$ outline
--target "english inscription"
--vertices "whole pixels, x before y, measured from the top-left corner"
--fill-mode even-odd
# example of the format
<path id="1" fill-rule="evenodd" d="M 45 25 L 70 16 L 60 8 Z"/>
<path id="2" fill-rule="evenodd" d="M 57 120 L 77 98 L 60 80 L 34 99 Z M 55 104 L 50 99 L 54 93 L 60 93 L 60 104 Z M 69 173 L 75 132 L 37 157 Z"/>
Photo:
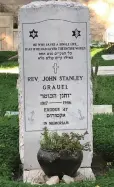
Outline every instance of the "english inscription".
<path id="1" fill-rule="evenodd" d="M 53 20 L 47 20 L 46 22 L 31 24 L 24 24 L 23 29 L 23 34 L 26 39 L 24 46 L 24 61 L 26 58 L 26 68 L 24 68 L 25 80 L 25 93 L 26 101 L 25 105 L 26 109 L 26 131 L 33 131 L 42 130 L 46 125 L 50 130 L 61 129 L 87 129 L 87 60 L 86 52 L 87 48 L 86 37 L 86 33 L 82 31 L 86 27 L 86 23 L 73 23 L 67 22 L 63 20 L 63 24 L 60 29 L 63 34 L 61 40 L 59 35 L 57 34 L 57 30 L 53 27 L 51 27 Z M 44 27 L 49 27 L 48 28 L 48 38 L 47 36 Z M 25 30 L 30 30 L 29 35 L 26 34 Z M 59 24 L 59 19 L 55 21 Z M 69 33 L 65 34 L 66 30 Z M 47 26 L 49 23 L 50 27 Z"/>

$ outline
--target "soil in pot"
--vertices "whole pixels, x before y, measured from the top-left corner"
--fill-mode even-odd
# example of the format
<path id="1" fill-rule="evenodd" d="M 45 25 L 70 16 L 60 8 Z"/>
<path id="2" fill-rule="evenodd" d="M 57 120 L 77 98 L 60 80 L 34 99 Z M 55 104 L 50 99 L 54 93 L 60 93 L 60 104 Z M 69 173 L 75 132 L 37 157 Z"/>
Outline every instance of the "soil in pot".
<path id="1" fill-rule="evenodd" d="M 76 173 L 80 166 L 83 158 L 83 152 L 81 151 L 76 151 L 76 152 L 72 154 L 67 152 L 68 151 L 59 152 L 61 153 L 51 151 L 47 151 L 47 150 L 40 149 L 38 152 L 37 157 L 39 163 L 44 172 L 47 176 L 56 176 L 57 174 L 61 179 L 63 175 L 67 175 L 73 177 L 77 174 Z"/>

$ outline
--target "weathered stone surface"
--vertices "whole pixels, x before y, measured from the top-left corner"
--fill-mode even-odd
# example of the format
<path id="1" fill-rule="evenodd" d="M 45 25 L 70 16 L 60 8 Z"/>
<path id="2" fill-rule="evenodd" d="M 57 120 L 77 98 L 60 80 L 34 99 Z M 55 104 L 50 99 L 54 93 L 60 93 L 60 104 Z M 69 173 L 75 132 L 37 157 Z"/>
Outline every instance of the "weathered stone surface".
<path id="1" fill-rule="evenodd" d="M 107 76 L 111 75 L 109 76 L 114 75 L 114 66 L 100 66 L 98 70 L 98 75 L 109 75 Z M 95 71 L 95 67 L 93 67 L 94 72 Z"/>
<path id="2" fill-rule="evenodd" d="M 71 177 L 67 175 L 64 175 L 62 179 L 63 181 L 64 182 L 68 184 L 72 183 L 73 181 L 74 183 L 74 179 Z"/>
<path id="3" fill-rule="evenodd" d="M 41 169 L 37 170 L 24 171 L 24 175 L 23 176 L 24 182 L 27 182 L 33 184 L 44 184 L 46 179 L 47 179 L 44 173 Z"/>
<path id="4" fill-rule="evenodd" d="M 86 178 L 86 177 L 78 172 L 76 177 L 74 179 L 75 182 L 79 182 L 87 179 Z"/>
<path id="5" fill-rule="evenodd" d="M 46 184 L 51 185 L 58 184 L 59 182 L 59 177 L 58 176 L 54 176 L 50 178 L 46 183 Z M 56 168 L 55 167 L 55 169 L 56 169 Z"/>
<path id="6" fill-rule="evenodd" d="M 79 181 L 90 180 L 95 181 L 95 177 L 93 173 L 91 168 L 79 168 L 79 169 L 75 178 L 74 179 L 75 181 Z"/>

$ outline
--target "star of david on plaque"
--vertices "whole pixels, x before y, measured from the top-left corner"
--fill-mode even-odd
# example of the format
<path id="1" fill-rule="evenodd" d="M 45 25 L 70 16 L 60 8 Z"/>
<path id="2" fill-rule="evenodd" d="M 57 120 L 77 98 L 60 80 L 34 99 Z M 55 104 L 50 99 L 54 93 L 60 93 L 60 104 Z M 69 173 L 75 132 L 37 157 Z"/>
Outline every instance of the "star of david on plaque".
<path id="1" fill-rule="evenodd" d="M 76 39 L 80 36 L 81 36 L 80 32 L 82 31 L 79 31 L 77 28 L 73 31 L 72 32 L 73 34 L 71 35 L 76 37 Z"/>
<path id="2" fill-rule="evenodd" d="M 56 73 L 57 75 L 57 73 L 59 66 L 58 67 L 57 63 L 54 63 L 53 67 L 55 75 Z"/>
<path id="3" fill-rule="evenodd" d="M 34 40 L 37 36 L 38 38 L 38 31 L 36 31 L 33 29 L 33 30 L 28 32 L 30 33 L 29 37 L 32 37 Z"/>

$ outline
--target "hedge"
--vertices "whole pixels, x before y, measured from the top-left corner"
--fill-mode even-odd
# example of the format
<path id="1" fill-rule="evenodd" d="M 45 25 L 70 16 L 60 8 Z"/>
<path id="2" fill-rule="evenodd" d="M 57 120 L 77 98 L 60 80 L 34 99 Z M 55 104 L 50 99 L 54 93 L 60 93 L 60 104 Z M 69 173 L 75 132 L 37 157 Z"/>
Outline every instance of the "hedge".
<path id="1" fill-rule="evenodd" d="M 103 114 L 101 115 L 96 115 L 94 116 L 93 125 L 93 131 L 94 135 L 93 138 L 94 148 L 94 152 L 96 152 L 102 156 L 107 162 L 111 162 L 114 161 L 114 115 Z"/>
<path id="2" fill-rule="evenodd" d="M 0 117 L 0 176 L 3 176 L 10 179 L 12 178 L 14 174 L 16 174 L 19 170 L 20 159 L 19 158 L 19 131 L 18 122 L 18 118 L 13 116 L 14 117 L 7 118 L 9 117 L 3 117 L 5 118 Z"/>

